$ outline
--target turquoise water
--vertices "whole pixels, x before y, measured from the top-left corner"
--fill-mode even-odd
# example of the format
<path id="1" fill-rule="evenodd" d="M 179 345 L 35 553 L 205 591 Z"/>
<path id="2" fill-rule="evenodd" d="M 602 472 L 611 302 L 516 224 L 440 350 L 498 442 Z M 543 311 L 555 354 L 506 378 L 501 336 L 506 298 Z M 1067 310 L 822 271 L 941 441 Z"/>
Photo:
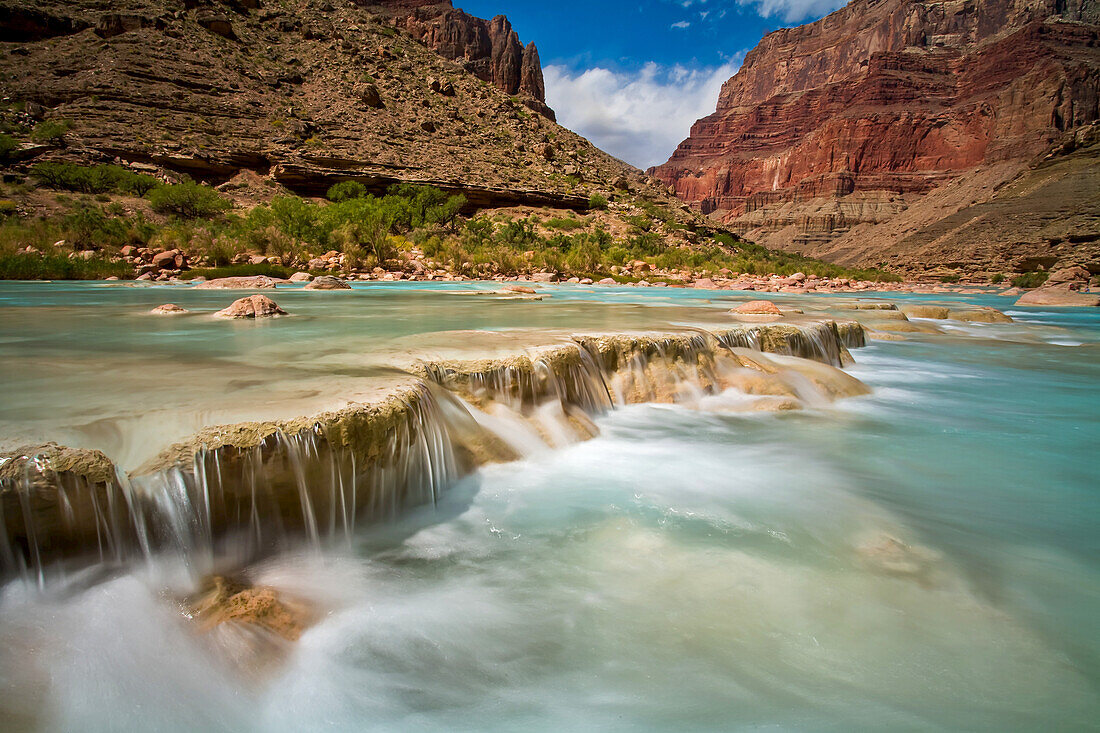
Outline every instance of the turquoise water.
<path id="1" fill-rule="evenodd" d="M 43 595 L 11 584 L 0 599 L 0 694 L 31 728 L 101 730 L 745 730 L 1091 730 L 1100 718 L 1100 464 L 1100 313 L 1016 308 L 994 295 L 950 300 L 1001 307 L 1017 319 L 1013 324 L 938 323 L 945 332 L 868 345 L 848 370 L 873 388 L 872 394 L 820 408 L 780 413 L 720 414 L 664 405 L 631 405 L 600 417 L 598 438 L 482 470 L 448 491 L 442 504 L 359 534 L 354 547 L 277 558 L 255 571 L 256 579 L 317 602 L 321 620 L 259 673 L 241 673 L 223 639 L 195 636 L 162 592 L 172 573 L 155 567 Z M 295 318 L 257 325 L 151 319 L 137 312 L 166 301 L 213 310 L 232 299 L 223 292 L 0 284 L 0 375 L 7 385 L 0 421 L 13 430 L 43 399 L 60 414 L 34 424 L 52 429 L 84 408 L 89 422 L 116 420 L 144 405 L 175 404 L 161 419 L 259 369 L 261 385 L 240 387 L 242 404 L 258 393 L 288 395 L 303 378 L 327 389 L 412 343 L 440 343 L 449 329 L 611 328 L 722 321 L 730 294 L 670 290 L 549 288 L 552 298 L 534 303 L 440 294 L 422 286 L 376 286 L 349 294 L 276 293 Z M 810 310 L 837 300 L 768 296 Z M 95 429 L 72 432 L 99 441 Z"/>

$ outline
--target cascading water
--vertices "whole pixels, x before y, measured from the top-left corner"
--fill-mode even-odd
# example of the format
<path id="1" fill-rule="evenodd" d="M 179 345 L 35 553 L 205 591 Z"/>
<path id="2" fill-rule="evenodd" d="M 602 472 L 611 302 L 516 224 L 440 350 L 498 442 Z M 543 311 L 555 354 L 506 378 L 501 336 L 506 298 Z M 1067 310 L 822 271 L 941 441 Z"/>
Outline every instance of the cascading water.
<path id="1" fill-rule="evenodd" d="M 695 402 L 729 387 L 733 373 L 779 371 L 781 366 L 736 358 L 739 348 L 787 353 L 838 365 L 844 348 L 834 323 L 659 335 L 578 336 L 570 343 L 483 365 L 428 362 L 421 367 L 426 380 L 394 396 L 381 412 L 367 405 L 304 424 L 210 428 L 187 446 L 177 446 L 162 466 L 131 478 L 102 457 L 93 478 L 76 470 L 54 471 L 46 454 L 23 459 L 22 475 L 3 478 L 4 546 L 0 568 L 6 576 L 34 577 L 41 584 L 48 572 L 64 573 L 68 560 L 119 563 L 166 553 L 181 557 L 197 576 L 210 572 L 228 559 L 240 566 L 304 542 L 313 548 L 349 541 L 359 524 L 394 518 L 406 507 L 435 503 L 444 489 L 479 463 L 527 454 L 537 446 L 563 446 L 596 433 L 592 418 L 615 405 L 643 402 Z M 811 380 L 791 375 L 774 380 L 787 393 L 806 398 Z"/>

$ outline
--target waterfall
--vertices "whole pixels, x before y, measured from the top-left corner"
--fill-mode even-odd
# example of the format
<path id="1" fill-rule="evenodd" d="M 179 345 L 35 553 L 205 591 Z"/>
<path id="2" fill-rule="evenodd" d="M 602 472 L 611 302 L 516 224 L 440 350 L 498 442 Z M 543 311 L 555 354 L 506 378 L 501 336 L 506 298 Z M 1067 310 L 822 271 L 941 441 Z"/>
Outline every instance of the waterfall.
<path id="1" fill-rule="evenodd" d="M 710 332 L 698 330 L 663 334 L 576 335 L 568 342 L 505 359 L 420 364 L 418 377 L 375 404 L 353 404 L 337 412 L 273 423 L 252 423 L 206 428 L 191 440 L 171 447 L 132 477 L 117 469 L 104 454 L 48 444 L 0 456 L 0 574 L 43 585 L 48 577 L 90 564 L 113 565 L 167 553 L 179 556 L 196 575 L 211 572 L 221 557 L 244 563 L 301 543 L 314 547 L 349 542 L 360 525 L 395 517 L 408 507 L 434 503 L 455 480 L 487 461 L 514 459 L 539 443 L 554 446 L 596 434 L 591 418 L 622 403 L 676 402 L 719 393 L 746 372 L 775 374 L 784 365 L 745 356 L 766 351 L 828 364 L 806 372 L 823 384 L 835 379 L 822 372 L 850 360 L 846 346 L 863 345 L 860 326 L 828 322 L 803 325 L 763 325 Z M 777 384 L 809 383 L 805 377 L 790 374 L 774 377 Z"/>

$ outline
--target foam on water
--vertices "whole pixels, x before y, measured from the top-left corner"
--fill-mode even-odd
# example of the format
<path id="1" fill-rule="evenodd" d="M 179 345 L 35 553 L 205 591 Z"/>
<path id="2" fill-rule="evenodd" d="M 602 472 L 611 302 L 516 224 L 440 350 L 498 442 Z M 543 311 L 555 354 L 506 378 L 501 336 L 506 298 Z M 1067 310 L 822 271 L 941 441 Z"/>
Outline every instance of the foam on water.
<path id="1" fill-rule="evenodd" d="M 1100 638 L 1093 632 L 1100 609 L 1100 499 L 1095 490 L 1095 454 L 1100 442 L 1100 371 L 1093 351 L 1100 325 L 1091 315 L 1060 315 L 1051 323 L 969 327 L 961 333 L 921 334 L 859 350 L 851 373 L 873 388 L 872 394 L 833 401 L 814 379 L 814 368 L 790 364 L 789 385 L 810 409 L 762 413 L 751 409 L 762 397 L 739 389 L 679 391 L 680 403 L 629 405 L 595 415 L 599 435 L 579 443 L 560 402 L 467 404 L 469 417 L 503 438 L 521 458 L 467 475 L 431 502 L 380 525 L 354 527 L 344 542 L 274 555 L 247 570 L 251 581 L 312 602 L 317 616 L 298 642 L 263 646 L 265 657 L 256 658 L 248 627 L 234 624 L 200 635 L 176 601 L 193 588 L 193 577 L 171 557 L 140 566 L 88 570 L 41 591 L 13 582 L 0 591 L 0 715 L 14 730 L 514 730 L 945 729 L 1090 729 L 1100 714 Z M 1070 349 L 1047 343 L 1054 327 L 1083 347 Z M 614 298 L 643 304 L 647 295 L 630 291 Z"/>

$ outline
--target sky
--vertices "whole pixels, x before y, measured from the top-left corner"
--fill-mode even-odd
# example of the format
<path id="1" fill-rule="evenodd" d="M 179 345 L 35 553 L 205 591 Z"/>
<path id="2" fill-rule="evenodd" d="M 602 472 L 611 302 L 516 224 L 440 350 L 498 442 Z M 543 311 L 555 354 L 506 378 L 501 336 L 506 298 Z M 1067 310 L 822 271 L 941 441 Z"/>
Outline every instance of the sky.
<path id="1" fill-rule="evenodd" d="M 508 16 L 524 44 L 533 40 L 539 48 L 546 83 L 548 104 L 556 111 L 560 123 L 580 133 L 611 154 L 643 169 L 664 162 L 689 132 L 693 121 L 714 112 L 721 85 L 736 72 L 744 57 L 766 32 L 815 20 L 844 5 L 847 0 L 558 0 L 549 3 L 518 0 L 454 0 L 454 5 L 477 17 L 490 18 L 501 13 Z"/>

